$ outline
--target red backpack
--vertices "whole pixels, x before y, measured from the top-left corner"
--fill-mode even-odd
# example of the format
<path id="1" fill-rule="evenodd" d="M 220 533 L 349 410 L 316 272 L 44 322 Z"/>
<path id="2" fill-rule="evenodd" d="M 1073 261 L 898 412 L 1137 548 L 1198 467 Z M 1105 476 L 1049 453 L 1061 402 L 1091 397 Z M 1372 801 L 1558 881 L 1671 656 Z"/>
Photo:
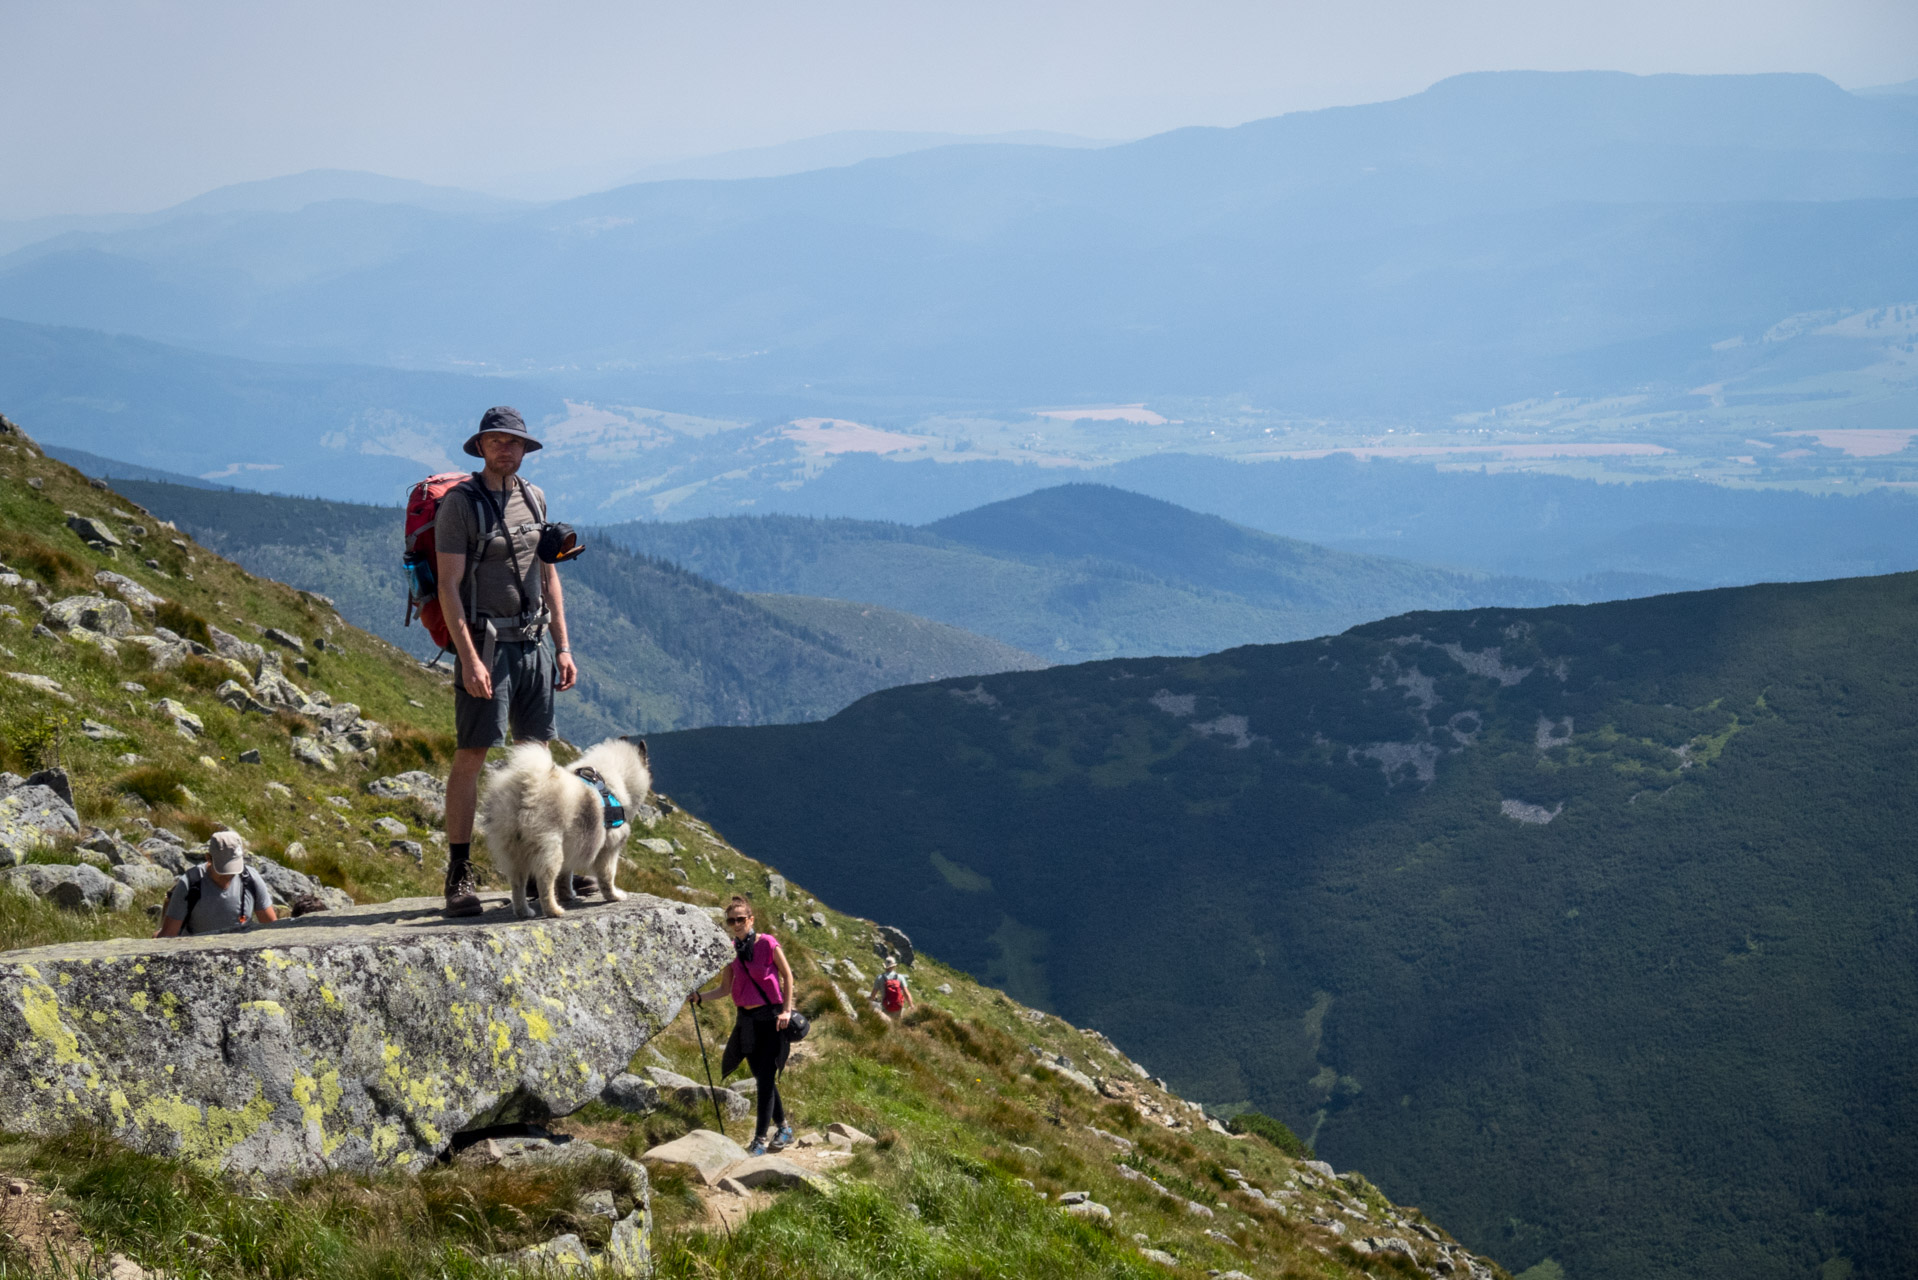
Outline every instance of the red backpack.
<path id="1" fill-rule="evenodd" d="M 884 979 L 882 1006 L 883 1010 L 890 1013 L 897 1012 L 904 1006 L 904 982 L 896 976 Z"/>
<path id="2" fill-rule="evenodd" d="M 403 625 L 409 625 L 417 615 L 434 642 L 443 650 L 451 650 L 451 635 L 437 595 L 436 546 L 435 523 L 438 507 L 449 493 L 472 480 L 472 473 L 454 472 L 433 475 L 413 486 L 406 505 L 403 564 L 408 584 L 408 605 Z"/>

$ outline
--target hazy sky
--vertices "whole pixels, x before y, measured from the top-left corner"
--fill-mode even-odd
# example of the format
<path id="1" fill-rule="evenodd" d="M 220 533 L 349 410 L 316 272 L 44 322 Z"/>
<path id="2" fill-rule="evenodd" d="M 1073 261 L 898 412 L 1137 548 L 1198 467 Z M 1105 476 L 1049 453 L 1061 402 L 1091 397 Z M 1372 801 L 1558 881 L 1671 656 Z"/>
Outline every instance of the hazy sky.
<path id="1" fill-rule="evenodd" d="M 653 160 L 773 143 L 846 128 L 996 132 L 1037 129 L 1126 138 L 1191 123 L 1229 124 L 1285 111 L 1399 97 L 1459 71 L 1518 68 L 1704 72 L 1815 71 L 1851 87 L 1918 78 L 1918 0 L 1163 0 L 969 0 L 935 5 L 924 0 L 732 0 L 722 3 L 579 0 L 330 0 L 296 4 L 264 0 L 0 0 L 0 46 L 9 54 L 0 111 L 0 217 L 155 209 L 225 183 L 325 167 L 361 169 L 455 185 L 568 193 Z"/>

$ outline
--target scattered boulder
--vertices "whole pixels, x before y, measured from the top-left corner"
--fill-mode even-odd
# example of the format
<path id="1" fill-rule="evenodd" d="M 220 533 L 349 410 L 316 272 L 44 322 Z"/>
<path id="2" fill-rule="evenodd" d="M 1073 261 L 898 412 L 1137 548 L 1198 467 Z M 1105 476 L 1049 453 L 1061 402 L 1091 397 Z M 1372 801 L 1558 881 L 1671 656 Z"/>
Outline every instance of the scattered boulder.
<path id="1" fill-rule="evenodd" d="M 102 741 L 126 737 L 125 733 L 109 725 L 84 717 L 81 722 L 82 735 L 94 741 Z"/>
<path id="2" fill-rule="evenodd" d="M 721 1086 L 707 1086 L 667 1069 L 654 1067 L 648 1070 L 648 1077 L 663 1097 L 669 1098 L 677 1105 L 692 1110 L 710 1109 L 715 1099 L 718 1103 L 722 1114 L 730 1119 L 744 1118 L 752 1109 L 751 1104 L 739 1091 Z"/>
<path id="3" fill-rule="evenodd" d="M 117 548 L 123 544 L 106 523 L 97 519 L 68 512 L 65 524 L 90 546 Z"/>
<path id="4" fill-rule="evenodd" d="M 243 764 L 262 764 L 262 757 L 260 751 L 254 748 L 250 748 L 241 752 L 237 760 Z"/>
<path id="5" fill-rule="evenodd" d="M 540 1275 L 580 1273 L 591 1274 L 592 1256 L 577 1234 L 567 1233 L 545 1242 L 487 1260 L 511 1271 Z"/>
<path id="6" fill-rule="evenodd" d="M 58 773 L 58 788 L 40 780 L 58 771 L 49 771 L 25 780 L 12 773 L 0 773 L 0 866 L 10 866 L 21 862 L 29 851 L 42 847 L 55 835 L 79 833 L 82 829 L 63 773 Z"/>
<path id="7" fill-rule="evenodd" d="M 783 900 L 787 895 L 788 889 L 787 882 L 783 876 L 775 873 L 769 873 L 767 877 L 767 889 L 769 897 Z"/>
<path id="8" fill-rule="evenodd" d="M 289 1177 L 324 1171 L 416 1167 L 438 1156 L 462 1130 L 568 1113 L 590 1099 L 678 1011 L 688 991 L 725 962 L 731 946 L 703 910 L 643 895 L 577 910 L 557 919 L 513 920 L 507 896 L 489 892 L 480 918 L 446 920 L 438 896 L 364 906 L 207 939 L 129 939 L 61 944 L 0 956 L 0 1109 L 13 1133 L 52 1134 L 91 1124 L 134 1149 L 182 1158 L 208 1169 Z M 541 998 L 563 971 L 569 1000 Z M 105 878 L 90 867 L 63 870 Z"/>
<path id="9" fill-rule="evenodd" d="M 262 646 L 242 640 L 216 627 L 208 626 L 208 633 L 213 652 L 224 658 L 230 658 L 245 663 L 251 671 L 258 673 L 265 661 L 266 653 Z"/>
<path id="10" fill-rule="evenodd" d="M 290 752 L 294 759 L 310 766 L 329 772 L 337 772 L 338 766 L 332 753 L 310 736 L 296 734 L 290 740 Z"/>
<path id="11" fill-rule="evenodd" d="M 159 605 L 166 603 L 165 599 L 159 596 L 138 582 L 112 571 L 102 570 L 93 575 L 97 584 L 116 593 L 131 607 L 140 610 L 147 618 L 153 618 Z"/>
<path id="12" fill-rule="evenodd" d="M 389 816 L 382 816 L 372 823 L 374 828 L 384 834 L 394 837 L 405 837 L 410 831 L 405 823 Z"/>
<path id="13" fill-rule="evenodd" d="M 887 949 L 886 953 L 897 957 L 900 964 L 905 967 L 910 967 L 914 964 L 915 952 L 909 937 L 902 931 L 893 926 L 877 925 L 876 932 L 878 939 Z"/>
<path id="14" fill-rule="evenodd" d="M 1090 1200 L 1065 1205 L 1062 1211 L 1072 1216 L 1096 1221 L 1109 1222 L 1112 1217 L 1112 1212 L 1108 1207 Z"/>
<path id="15" fill-rule="evenodd" d="M 187 855 L 183 845 L 156 837 L 142 841 L 137 847 L 137 852 L 154 864 L 165 868 L 175 874 L 184 874 L 195 860 Z"/>
<path id="16" fill-rule="evenodd" d="M 263 633 L 264 638 L 273 643 L 297 652 L 304 652 L 304 643 L 300 638 L 275 627 L 267 627 Z"/>
<path id="17" fill-rule="evenodd" d="M 266 715 L 271 713 L 273 709 L 255 698 L 248 688 L 237 680 L 229 679 L 217 687 L 214 692 L 217 700 L 237 711 Z"/>
<path id="18" fill-rule="evenodd" d="M 131 863 L 144 863 L 148 860 L 116 833 L 96 828 L 80 843 L 79 847 L 96 851 L 104 856 L 109 866 L 116 866 Z"/>
<path id="19" fill-rule="evenodd" d="M 649 1168 L 666 1167 L 679 1167 L 698 1177 L 704 1185 L 715 1186 L 731 1167 L 747 1159 L 745 1150 L 725 1135 L 710 1130 L 696 1129 L 685 1136 L 651 1148 L 640 1157 L 641 1163 Z"/>
<path id="20" fill-rule="evenodd" d="M 1178 1264 L 1178 1260 L 1172 1255 L 1164 1251 L 1153 1248 L 1141 1248 L 1140 1253 L 1145 1259 L 1159 1265 L 1175 1268 Z"/>
<path id="21" fill-rule="evenodd" d="M 160 712 L 173 722 L 175 729 L 182 737 L 193 739 L 205 735 L 204 721 L 182 703 L 172 698 L 163 698 L 151 704 L 153 709 Z"/>
<path id="22" fill-rule="evenodd" d="M 8 672 L 9 677 L 19 683 L 69 704 L 75 704 L 76 700 L 73 696 L 64 692 L 59 682 L 43 675 L 32 673 Z"/>
<path id="23" fill-rule="evenodd" d="M 17 892 L 22 886 L 34 896 L 69 910 L 126 910 L 133 905 L 133 891 L 92 865 L 63 865 L 27 864 L 0 871 L 0 875 L 10 879 Z"/>
<path id="24" fill-rule="evenodd" d="M 368 783 L 366 789 L 372 795 L 389 800 L 410 799 L 417 800 L 438 819 L 443 819 L 445 806 L 446 790 L 444 781 L 427 772 L 415 770 L 380 778 Z"/>
<path id="25" fill-rule="evenodd" d="M 661 838 L 639 838 L 630 842 L 662 856 L 670 856 L 675 852 L 674 845 L 670 840 Z"/>
<path id="26" fill-rule="evenodd" d="M 632 1114 L 645 1115 L 657 1110 L 660 1104 L 660 1091 L 658 1087 L 631 1073 L 621 1073 L 610 1080 L 601 1096 L 601 1101 L 608 1105 Z"/>
<path id="27" fill-rule="evenodd" d="M 133 631 L 132 614 L 125 603 L 100 595 L 84 595 L 64 598 L 48 607 L 42 620 L 45 625 L 56 631 L 83 630 L 111 638 L 125 637 Z"/>
<path id="28" fill-rule="evenodd" d="M 840 1122 L 835 1122 L 827 1126 L 827 1133 L 836 1137 L 844 1138 L 854 1145 L 875 1145 L 877 1140 L 854 1127 Z"/>
<path id="29" fill-rule="evenodd" d="M 278 900 L 285 903 L 293 903 L 303 896 L 313 896 L 323 902 L 329 910 L 343 911 L 354 906 L 353 899 L 342 890 L 328 886 L 302 872 L 287 867 L 267 856 L 249 852 L 246 857 L 247 863 L 257 871 Z"/>
<path id="30" fill-rule="evenodd" d="M 108 872 L 110 876 L 136 893 L 157 889 L 169 888 L 175 881 L 178 873 L 150 862 L 132 861 L 113 865 Z"/>
<path id="31" fill-rule="evenodd" d="M 396 839 L 389 842 L 388 851 L 393 855 L 410 858 L 417 864 L 423 865 L 424 849 L 419 842 L 408 839 Z"/>

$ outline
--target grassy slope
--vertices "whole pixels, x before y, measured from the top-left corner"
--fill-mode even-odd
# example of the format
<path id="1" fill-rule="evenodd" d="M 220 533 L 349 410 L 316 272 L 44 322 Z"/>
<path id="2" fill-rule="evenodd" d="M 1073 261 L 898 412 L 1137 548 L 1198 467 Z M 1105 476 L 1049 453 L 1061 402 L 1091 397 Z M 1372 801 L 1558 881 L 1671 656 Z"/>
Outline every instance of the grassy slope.
<path id="1" fill-rule="evenodd" d="M 891 634 L 850 626 L 814 628 L 794 616 L 797 608 L 771 609 L 673 567 L 601 543 L 564 571 L 572 636 L 583 674 L 579 697 L 561 699 L 562 732 L 579 739 L 689 725 L 779 722 L 820 717 L 875 689 L 963 672 L 1021 669 L 1034 665 L 1030 657 L 985 639 L 942 630 L 937 641 L 923 631 L 912 645 L 895 645 Z M 404 588 L 397 566 L 398 514 L 389 508 L 263 494 L 214 492 L 146 481 L 122 481 L 119 488 L 255 571 L 332 597 L 345 617 L 415 652 L 430 654 L 432 647 L 420 627 L 402 628 Z"/>
<path id="2" fill-rule="evenodd" d="M 1517 579 L 1493 579 L 1380 557 L 1342 552 L 1258 531 L 1108 486 L 1075 483 L 988 505 L 917 529 L 866 521 L 771 517 L 714 518 L 673 524 L 638 522 L 610 527 L 608 534 L 639 551 L 663 556 L 738 590 L 791 592 L 871 602 L 959 626 L 1060 662 L 1152 653 L 1202 653 L 1240 644 L 1298 639 L 1414 608 L 1454 608 L 1494 602 L 1537 604 L 1572 598 L 1560 587 Z"/>
<path id="3" fill-rule="evenodd" d="M 1238 1267 L 1255 1276 L 1357 1276 L 1361 1259 L 1310 1217 L 1348 1222 L 1353 1232 L 1415 1236 L 1397 1211 L 1357 1174 L 1315 1189 L 1285 1155 L 1261 1139 L 1162 1127 L 1055 1074 L 1027 1046 L 1068 1055 L 1082 1070 L 1139 1084 L 1123 1058 L 1101 1039 L 1022 1006 L 923 955 L 913 974 L 926 1007 L 895 1025 L 844 1016 L 819 961 L 872 963 L 871 924 L 821 906 L 795 885 L 790 902 L 765 901 L 766 921 L 787 938 L 816 1031 L 786 1084 L 800 1128 L 847 1120 L 880 1137 L 828 1194 L 792 1191 L 736 1229 L 720 1230 L 682 1180 L 661 1177 L 655 1195 L 662 1274 L 675 1277 L 1196 1276 L 1209 1267 Z M 289 760 L 290 718 L 239 717 L 214 703 L 200 679 L 158 674 L 61 639 L 28 639 L 26 621 L 1 622 L 9 668 L 54 676 L 77 701 L 73 706 L 0 680 L 7 766 L 65 765 L 87 821 L 129 830 L 139 815 L 201 835 L 219 821 L 242 827 L 256 848 L 280 854 L 296 838 L 313 852 L 298 865 L 368 901 L 433 891 L 441 868 L 354 847 L 381 813 L 401 817 L 426 837 L 428 816 L 366 796 L 362 783 L 379 773 L 441 759 L 447 744 L 433 732 L 451 711 L 445 686 L 378 639 L 353 630 L 287 587 L 254 578 L 202 548 L 161 546 L 148 535 L 167 576 L 119 559 L 111 565 L 218 623 L 238 617 L 330 638 L 309 682 L 360 703 L 397 733 L 377 769 L 322 776 Z M 81 1241 L 130 1254 L 177 1277 L 411 1277 L 479 1274 L 475 1258 L 573 1230 L 590 1237 L 605 1225 L 577 1207 L 579 1193 L 614 1183 L 601 1172 L 508 1172 L 448 1166 L 419 1177 L 319 1177 L 269 1199 L 245 1195 L 196 1170 L 80 1134 L 44 1140 L 0 1136 L 0 1173 L 31 1179 L 35 1192 L 9 1204 L 10 1233 L 0 1233 L 0 1276 L 74 1273 Z M 152 527 L 150 518 L 11 435 L 0 439 L 0 534 L 7 563 L 71 588 L 105 560 L 64 529 L 63 509 Z M 734 885 L 760 890 L 767 872 L 682 811 L 651 832 L 683 847 L 690 886 L 682 888 L 652 853 L 622 869 L 627 887 L 714 903 Z M 83 917 L 0 893 L 0 949 L 151 931 L 144 911 Z M 580 1137 L 634 1153 L 710 1120 L 668 1109 L 638 1121 L 595 1104 L 560 1125 Z M 129 746 L 187 782 L 198 803 L 145 810 L 118 788 L 126 773 L 111 757 Z M 133 677 L 185 702 L 208 722 L 208 741 L 192 744 L 126 701 L 118 682 Z M 1216 1208 L 1209 1222 L 1117 1175 L 1114 1148 L 1085 1125 L 1131 1135 L 1139 1164 L 1166 1185 Z M 1018 1180 L 1049 1193 L 1086 1189 L 1116 1212 L 1110 1229 L 1068 1218 Z M 689 1075 L 700 1069 L 689 1016 L 652 1045 Z M 1262 1208 L 1233 1191 L 1227 1167 L 1293 1202 L 1285 1213 Z M 118 724 L 132 739 L 101 747 L 69 730 L 82 713 Z M 29 1209 L 59 1210 L 52 1253 L 20 1225 Z M 1142 1258 L 1136 1235 L 1180 1260 L 1171 1270 Z M 274 802 L 261 787 L 270 778 L 290 786 L 296 802 Z M 1139 1086 L 1160 1109 L 1187 1114 L 1159 1089 Z M 772 919 L 820 910 L 825 928 Z M 233 763 L 247 745 L 263 751 L 261 766 Z M 35 855 L 53 862 L 72 858 L 58 846 Z M 34 617 L 24 591 L 8 601 Z M 724 1027 L 708 1012 L 708 1041 Z"/>
<path id="4" fill-rule="evenodd" d="M 1576 1277 L 1796 1276 L 1843 1256 L 1868 1275 L 1899 1275 L 1917 1261 L 1918 1158 L 1899 1136 L 1918 1128 L 1918 1021 L 1910 1015 L 1918 883 L 1908 834 L 1918 822 L 1918 575 L 1700 593 L 1581 608 L 1410 615 L 1318 642 L 1235 650 L 1205 658 L 1128 660 L 888 691 L 818 725 L 668 734 L 653 741 L 660 774 L 748 851 L 769 849 L 839 903 L 896 920 L 937 951 L 1029 1000 L 1104 1028 L 1210 1103 L 1254 1102 L 1517 1265 L 1555 1256 Z M 1560 812 L 1548 826 L 1519 823 L 1501 812 L 1505 799 Z M 1408 758 L 1418 745 L 1434 750 L 1435 781 L 1422 787 Z M 1117 937 L 1124 939 L 1124 965 L 1086 964 Z M 1362 750 L 1397 743 L 1391 775 Z M 1573 731 L 1540 747 L 1540 721 Z"/>

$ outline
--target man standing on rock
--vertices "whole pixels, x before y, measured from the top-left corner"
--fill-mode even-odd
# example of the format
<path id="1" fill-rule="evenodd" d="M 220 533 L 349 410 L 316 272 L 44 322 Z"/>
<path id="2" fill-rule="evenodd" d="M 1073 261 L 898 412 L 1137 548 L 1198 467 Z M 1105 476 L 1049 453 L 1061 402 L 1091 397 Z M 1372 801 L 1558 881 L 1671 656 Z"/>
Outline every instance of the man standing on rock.
<path id="1" fill-rule="evenodd" d="M 472 481 L 448 492 L 435 517 L 438 595 L 455 651 L 456 752 L 447 784 L 445 830 L 450 856 L 445 884 L 446 916 L 472 916 L 482 911 L 469 858 L 479 780 L 488 750 L 507 742 L 550 741 L 555 735 L 554 693 L 572 688 L 579 677 L 568 643 L 560 579 L 555 565 L 542 562 L 537 551 L 547 515 L 543 492 L 517 475 L 526 453 L 541 449 L 515 408 L 499 406 L 487 410 L 463 451 L 486 461 Z M 551 654 L 542 643 L 549 629 L 555 645 Z M 574 880 L 576 894 L 597 888 Z"/>

